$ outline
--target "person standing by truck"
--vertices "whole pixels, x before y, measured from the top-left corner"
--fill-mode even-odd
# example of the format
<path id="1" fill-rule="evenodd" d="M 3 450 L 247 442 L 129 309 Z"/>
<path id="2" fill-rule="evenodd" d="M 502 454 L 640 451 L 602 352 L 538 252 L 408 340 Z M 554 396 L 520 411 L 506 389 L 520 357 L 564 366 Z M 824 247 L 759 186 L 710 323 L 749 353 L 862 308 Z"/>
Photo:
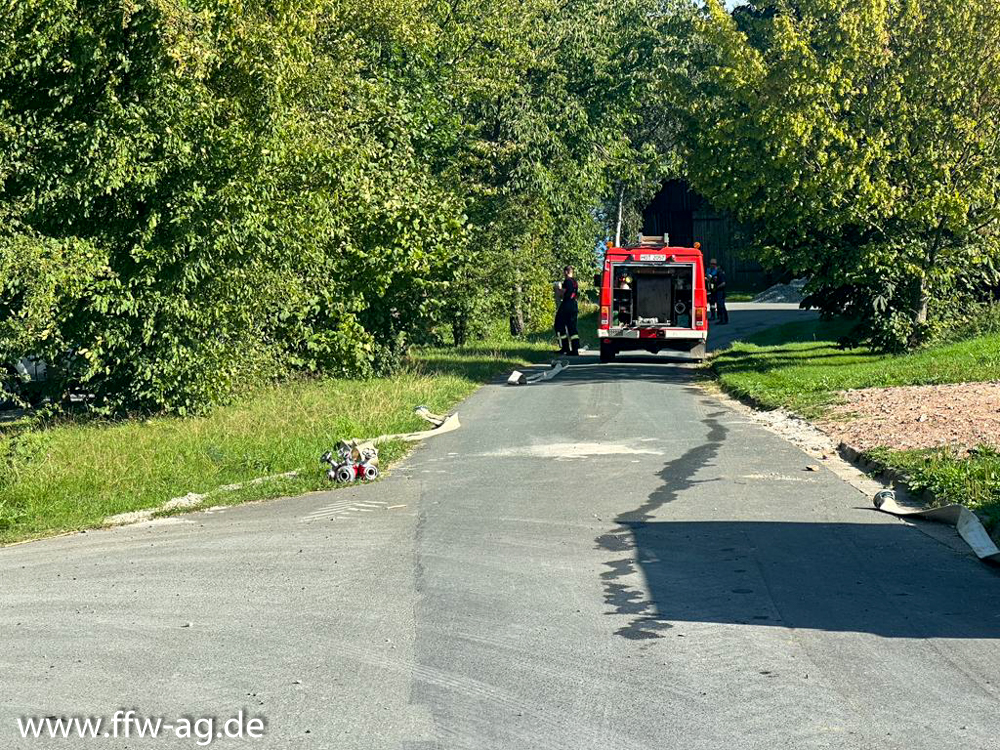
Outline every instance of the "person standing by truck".
<path id="1" fill-rule="evenodd" d="M 709 311 L 708 320 L 715 320 L 717 317 L 717 305 L 716 286 L 718 267 L 711 264 L 706 272 L 706 288 L 709 306 Z"/>
<path id="2" fill-rule="evenodd" d="M 574 269 L 570 266 L 564 266 L 564 276 L 561 289 L 561 300 L 556 317 L 556 328 L 561 348 L 561 353 L 574 356 L 579 355 L 578 314 L 578 306 L 579 286 L 574 276 Z"/>
<path id="3" fill-rule="evenodd" d="M 713 258 L 710 263 L 710 269 L 714 270 L 715 284 L 714 282 L 715 301 L 717 312 L 716 318 L 718 324 L 729 324 L 729 318 L 728 311 L 726 307 L 726 278 L 724 270 L 718 264 L 717 260 Z"/>

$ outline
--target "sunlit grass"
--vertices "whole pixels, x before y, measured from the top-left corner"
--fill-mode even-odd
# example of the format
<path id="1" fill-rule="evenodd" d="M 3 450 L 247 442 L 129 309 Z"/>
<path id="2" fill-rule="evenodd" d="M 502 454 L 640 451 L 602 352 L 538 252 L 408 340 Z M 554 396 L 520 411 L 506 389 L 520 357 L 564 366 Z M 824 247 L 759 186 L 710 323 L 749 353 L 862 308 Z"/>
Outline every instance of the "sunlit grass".
<path id="1" fill-rule="evenodd" d="M 837 392 L 859 388 L 939 384 L 1000 379 L 1000 334 L 992 334 L 897 356 L 877 353 L 864 348 L 840 349 L 837 342 L 847 325 L 811 321 L 788 324 L 765 331 L 737 344 L 713 358 L 712 367 L 725 390 L 765 408 L 786 408 L 806 416 L 817 416 L 837 400 Z"/>
<path id="2" fill-rule="evenodd" d="M 302 380 L 260 390 L 237 404 L 216 410 L 208 416 L 189 418 L 167 417 L 122 421 L 68 420 L 25 428 L 23 424 L 0 425 L 0 543 L 98 526 L 109 515 L 157 507 L 174 498 L 298 469 L 301 475 L 211 496 L 212 505 L 288 495 L 329 487 L 317 458 L 340 439 L 419 430 L 428 427 L 412 410 L 422 404 L 437 412 L 447 411 L 485 382 L 514 367 L 551 360 L 554 350 L 553 337 L 543 333 L 516 340 L 499 336 L 461 348 L 432 349 L 414 353 L 403 371 L 393 377 L 362 381 L 340 379 Z M 407 449 L 401 444 L 389 444 L 381 449 L 382 464 L 387 467 Z M 581 319 L 581 332 L 593 330 L 594 320 Z"/>

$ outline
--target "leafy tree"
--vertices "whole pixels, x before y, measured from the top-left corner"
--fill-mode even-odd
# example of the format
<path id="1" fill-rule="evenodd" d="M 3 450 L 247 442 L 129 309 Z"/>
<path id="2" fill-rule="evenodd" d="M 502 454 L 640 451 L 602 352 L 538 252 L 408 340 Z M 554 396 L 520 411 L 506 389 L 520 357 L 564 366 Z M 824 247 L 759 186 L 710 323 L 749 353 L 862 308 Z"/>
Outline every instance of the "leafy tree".
<path id="1" fill-rule="evenodd" d="M 551 294 L 548 289 L 560 263 L 580 261 L 595 243 L 598 230 L 589 213 L 593 203 L 591 156 L 594 148 L 590 121 L 580 98 L 571 89 L 572 73 L 560 58 L 570 30 L 582 27 L 582 19 L 570 13 L 571 24 L 562 24 L 566 4 L 547 0 L 477 0 L 453 3 L 441 22 L 447 33 L 446 45 L 439 52 L 440 67 L 449 74 L 443 85 L 450 99 L 458 103 L 462 128 L 441 174 L 455 192 L 465 197 L 472 233 L 462 284 L 456 285 L 450 299 L 456 341 L 497 317 L 508 317 L 512 333 L 519 334 L 527 327 L 551 324 Z"/>
<path id="2" fill-rule="evenodd" d="M 287 154 L 283 103 L 297 76 L 300 32 L 310 21 L 282 3 L 240 9 L 155 2 L 139 5 L 63 0 L 25 0 L 5 8 L 0 51 L 0 263 L 5 271 L 0 305 L 7 333 L 0 341 L 0 353 L 6 360 L 31 352 L 54 364 L 54 390 L 82 389 L 107 408 L 131 406 L 187 410 L 226 398 L 241 382 L 281 374 L 281 343 L 276 338 L 278 322 L 299 304 L 306 293 L 293 269 L 298 256 L 280 240 L 287 223 L 296 223 L 295 209 L 277 194 Z"/>
<path id="3" fill-rule="evenodd" d="M 310 327 L 322 341 L 325 320 L 349 321 L 364 333 L 363 346 L 371 352 L 371 372 L 392 368 L 407 345 L 424 336 L 440 316 L 449 285 L 464 258 L 467 223 L 464 197 L 440 178 L 440 164 L 458 136 L 458 118 L 434 69 L 440 31 L 423 2 L 381 2 L 337 2 L 324 4 L 301 102 L 302 126 L 309 131 L 309 159 L 292 171 L 303 183 L 289 192 L 311 195 L 310 231 L 321 250 L 316 266 L 325 282 L 322 302 L 314 309 Z M 327 372 L 344 362 L 350 374 L 357 357 L 343 357 L 343 347 L 335 343 L 314 364 Z"/>
<path id="4" fill-rule="evenodd" d="M 767 260 L 811 277 L 812 300 L 827 312 L 845 312 L 863 320 L 856 334 L 889 349 L 912 346 L 927 338 L 946 315 L 954 313 L 996 278 L 1000 124 L 1000 51 L 995 42 L 1000 30 L 1000 6 L 991 0 L 951 3 L 941 0 L 761 0 L 730 16 L 717 0 L 709 0 L 690 61 L 695 74 L 673 81 L 684 102 L 687 167 L 693 184 L 710 199 L 756 228 L 767 246 Z"/>
<path id="5" fill-rule="evenodd" d="M 191 411 L 230 399 L 248 386 L 299 371 L 367 376 L 396 367 L 409 345 L 433 339 L 442 323 L 451 324 L 456 343 L 505 318 L 515 333 L 552 322 L 551 283 L 564 263 L 588 267 L 605 228 L 600 206 L 624 185 L 636 196 L 657 179 L 664 151 L 649 141 L 670 129 L 642 109 L 657 82 L 653 67 L 673 0 L 651 7 L 636 0 L 260 0 L 238 5 L 217 1 L 6 0 L 0 48 L 0 361 L 38 354 L 52 365 L 51 395 L 83 394 L 94 409 Z"/>
<path id="6" fill-rule="evenodd" d="M 655 4 L 631 0 L 615 4 L 615 10 L 607 15 L 616 23 L 601 47 L 607 51 L 604 74 L 599 79 L 606 82 L 611 110 L 604 116 L 614 118 L 615 141 L 608 155 L 607 170 L 610 188 L 602 205 L 602 220 L 609 230 L 608 236 L 618 244 L 634 240 L 642 228 L 643 210 L 667 178 L 682 175 L 683 167 L 678 151 L 679 128 L 683 121 L 677 115 L 677 104 L 667 83 L 687 74 L 685 51 L 692 35 L 693 7 L 682 0 L 662 0 Z"/>
<path id="7" fill-rule="evenodd" d="M 239 6 L 213 2 L 128 4 L 31 0 L 10 7 L 0 58 L 0 269 L 3 273 L 1 357 L 10 361 L 30 351 L 57 365 L 50 387 L 56 396 L 79 389 L 102 409 L 165 409 L 183 412 L 225 400 L 252 382 L 283 377 L 295 368 L 364 375 L 390 365 L 410 333 L 426 321 L 447 271 L 448 242 L 465 231 L 460 202 L 443 190 L 422 162 L 419 143 L 433 126 L 399 52 L 414 47 L 404 36 L 411 18 L 395 3 L 378 10 L 371 4 L 291 0 Z"/>

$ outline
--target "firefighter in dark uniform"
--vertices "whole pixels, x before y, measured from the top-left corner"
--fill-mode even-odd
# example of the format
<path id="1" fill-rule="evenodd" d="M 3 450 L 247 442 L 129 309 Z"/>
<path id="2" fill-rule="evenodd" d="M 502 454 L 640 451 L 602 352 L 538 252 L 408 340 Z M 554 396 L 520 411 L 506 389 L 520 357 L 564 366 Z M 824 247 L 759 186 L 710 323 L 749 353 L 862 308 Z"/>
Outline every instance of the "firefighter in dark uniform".
<path id="1" fill-rule="evenodd" d="M 713 258 L 710 263 L 710 269 L 714 271 L 714 289 L 715 305 L 717 309 L 716 322 L 721 325 L 729 324 L 729 316 L 726 304 L 726 276 L 723 268 L 718 264 L 717 260 Z"/>
<path id="2" fill-rule="evenodd" d="M 556 316 L 556 330 L 561 346 L 561 353 L 574 356 L 579 355 L 578 314 L 578 306 L 579 286 L 574 276 L 574 269 L 567 265 L 564 269 L 564 279 L 562 283 L 562 290 L 561 301 Z"/>

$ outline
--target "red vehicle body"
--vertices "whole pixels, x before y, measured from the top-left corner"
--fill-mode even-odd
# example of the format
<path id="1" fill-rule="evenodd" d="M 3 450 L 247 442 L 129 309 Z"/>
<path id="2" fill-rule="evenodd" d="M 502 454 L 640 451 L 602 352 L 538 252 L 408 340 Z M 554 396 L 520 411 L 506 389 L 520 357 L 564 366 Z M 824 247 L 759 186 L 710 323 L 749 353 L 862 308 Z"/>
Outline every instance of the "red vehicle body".
<path id="1" fill-rule="evenodd" d="M 594 281 L 600 288 L 600 309 L 598 333 L 601 347 L 601 361 L 609 362 L 620 352 L 642 350 L 656 353 L 666 349 L 693 353 L 698 360 L 705 357 L 708 329 L 704 260 L 699 246 L 691 248 L 666 246 L 662 238 L 643 237 L 639 246 L 621 248 L 608 246 L 603 271 Z"/>

